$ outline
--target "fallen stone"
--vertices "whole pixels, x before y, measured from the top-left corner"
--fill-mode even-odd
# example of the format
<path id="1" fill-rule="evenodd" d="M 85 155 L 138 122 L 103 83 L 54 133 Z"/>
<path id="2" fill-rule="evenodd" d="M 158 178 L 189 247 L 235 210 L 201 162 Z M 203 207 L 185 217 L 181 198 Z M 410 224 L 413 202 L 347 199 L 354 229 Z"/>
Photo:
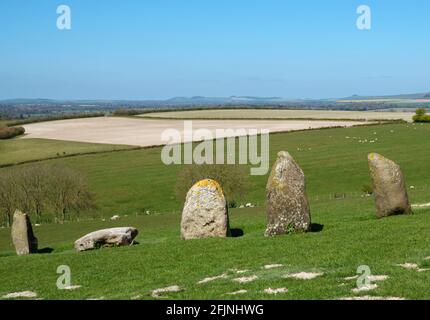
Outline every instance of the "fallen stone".
<path id="1" fill-rule="evenodd" d="M 124 227 L 122 228 L 114 228 L 101 230 L 90 233 L 79 239 L 75 241 L 75 249 L 79 252 L 83 251 L 96 249 L 104 247 L 124 246 L 128 246 L 133 244 L 134 238 L 138 235 L 138 230 L 134 228 L 130 227 Z"/>

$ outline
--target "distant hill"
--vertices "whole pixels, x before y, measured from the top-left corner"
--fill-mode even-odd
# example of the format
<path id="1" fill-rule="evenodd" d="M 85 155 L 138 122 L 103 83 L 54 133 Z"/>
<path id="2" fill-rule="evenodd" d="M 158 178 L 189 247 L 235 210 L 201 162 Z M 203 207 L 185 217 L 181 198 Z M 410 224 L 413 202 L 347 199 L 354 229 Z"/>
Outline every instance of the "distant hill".
<path id="1" fill-rule="evenodd" d="M 379 96 L 365 96 L 355 95 L 348 97 L 338 99 L 338 101 L 353 100 L 382 100 L 380 99 L 386 100 L 390 100 L 419 99 L 426 99 L 430 98 L 430 93 L 428 92 L 426 93 L 406 94 L 395 95 Z"/>

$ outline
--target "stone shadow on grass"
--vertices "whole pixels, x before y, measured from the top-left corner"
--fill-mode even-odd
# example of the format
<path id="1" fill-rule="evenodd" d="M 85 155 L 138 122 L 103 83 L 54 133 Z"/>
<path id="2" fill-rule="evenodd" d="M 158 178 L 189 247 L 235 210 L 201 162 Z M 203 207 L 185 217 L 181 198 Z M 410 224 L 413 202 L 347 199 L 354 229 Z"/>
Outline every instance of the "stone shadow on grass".
<path id="1" fill-rule="evenodd" d="M 312 223 L 310 227 L 310 232 L 313 233 L 317 233 L 323 231 L 324 227 L 324 225 L 316 223 Z"/>
<path id="2" fill-rule="evenodd" d="M 231 238 L 232 237 L 234 238 L 241 237 L 244 235 L 244 231 L 241 229 L 239 229 L 235 228 L 237 229 L 230 229 Z"/>
<path id="3" fill-rule="evenodd" d="M 37 250 L 37 254 L 49 254 L 53 252 L 55 250 L 52 248 L 46 247 L 48 248 L 39 249 Z"/>

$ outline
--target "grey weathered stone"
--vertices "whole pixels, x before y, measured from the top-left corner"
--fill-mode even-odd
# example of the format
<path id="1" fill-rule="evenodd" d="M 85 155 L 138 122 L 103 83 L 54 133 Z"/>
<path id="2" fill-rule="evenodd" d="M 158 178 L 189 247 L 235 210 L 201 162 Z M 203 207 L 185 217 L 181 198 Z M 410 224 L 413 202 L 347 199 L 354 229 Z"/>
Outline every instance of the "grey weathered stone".
<path id="1" fill-rule="evenodd" d="M 34 236 L 30 219 L 28 215 L 16 210 L 13 217 L 13 223 L 11 231 L 12 240 L 15 247 L 17 255 L 24 255 L 28 254 L 37 253 L 38 249 L 38 239 Z"/>
<path id="2" fill-rule="evenodd" d="M 266 236 L 272 236 L 286 234 L 290 232 L 302 232 L 309 231 L 311 224 L 310 208 L 306 193 L 304 173 L 288 152 L 282 151 L 278 153 L 278 158 L 274 165 L 269 178 L 266 189 L 267 203 L 267 229 L 265 233 Z"/>
<path id="3" fill-rule="evenodd" d="M 370 174 L 373 182 L 373 188 L 377 212 L 377 217 L 381 218 L 393 215 L 406 214 L 411 214 L 412 212 L 406 188 L 404 177 L 400 168 L 396 163 L 376 153 L 372 153 L 368 155 L 368 161 L 370 170 Z"/>
<path id="4" fill-rule="evenodd" d="M 138 235 L 138 230 L 134 228 L 130 227 L 123 227 L 121 228 L 114 228 L 101 230 L 90 233 L 79 239 L 75 241 L 75 247 L 76 251 L 83 251 L 97 249 L 102 247 L 123 246 L 128 246 L 133 244 L 133 239 Z"/>
<path id="5" fill-rule="evenodd" d="M 187 195 L 185 204 L 183 209 L 181 225 L 181 236 L 184 240 L 212 237 L 226 237 L 230 235 L 227 203 L 223 191 L 219 183 L 213 180 L 207 179 L 196 183 L 189 191 Z"/>

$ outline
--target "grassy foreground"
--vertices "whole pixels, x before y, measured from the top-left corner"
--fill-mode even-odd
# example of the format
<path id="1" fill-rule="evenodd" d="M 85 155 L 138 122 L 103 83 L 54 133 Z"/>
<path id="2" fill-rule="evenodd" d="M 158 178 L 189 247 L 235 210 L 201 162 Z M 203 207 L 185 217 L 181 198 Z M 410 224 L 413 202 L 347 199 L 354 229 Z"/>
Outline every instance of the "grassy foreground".
<path id="1" fill-rule="evenodd" d="M 243 237 L 181 241 L 179 237 L 179 227 L 181 203 L 173 197 L 172 190 L 179 166 L 166 167 L 160 162 L 160 149 L 139 150 L 81 156 L 54 160 L 86 172 L 98 201 L 100 216 L 126 215 L 116 222 L 98 220 L 67 223 L 63 225 L 44 225 L 34 228 L 42 249 L 48 247 L 54 249 L 53 253 L 21 257 L 14 255 L 9 239 L 10 229 L 0 229 L 0 297 L 7 293 L 31 290 L 44 299 L 75 299 L 96 298 L 117 299 L 152 299 L 149 291 L 178 284 L 184 291 L 165 294 L 174 299 L 330 299 L 361 295 L 400 297 L 408 299 L 430 299 L 430 272 L 403 269 L 394 265 L 408 262 L 418 264 L 423 270 L 430 267 L 430 236 L 430 209 L 417 210 L 413 216 L 400 216 L 376 221 L 373 200 L 360 194 L 361 187 L 369 182 L 366 159 L 367 152 L 375 151 L 395 160 L 402 166 L 410 191 L 412 203 L 430 202 L 430 154 L 429 125 L 407 124 L 320 130 L 271 135 L 270 156 L 272 165 L 278 150 L 289 150 L 306 173 L 313 222 L 320 225 L 321 232 L 284 236 L 267 239 L 263 237 L 265 226 L 264 189 L 267 177 L 250 177 L 251 191 L 245 201 L 260 204 L 257 208 L 231 210 L 231 227 L 243 230 Z M 133 225 L 140 230 L 139 245 L 126 248 L 108 249 L 78 254 L 73 251 L 73 243 L 78 237 L 100 228 Z M 347 281 L 342 278 L 354 276 L 359 265 L 368 265 L 374 275 L 389 275 L 388 280 L 379 283 L 376 290 L 358 294 L 351 293 L 356 281 Z M 69 265 L 72 271 L 72 284 L 83 286 L 75 290 L 58 290 L 56 285 L 58 265 Z M 284 279 L 283 275 L 302 271 L 325 273 L 321 277 L 311 280 Z M 289 293 L 270 295 L 262 292 L 269 288 L 288 288 Z M 227 272 L 227 278 L 198 285 L 201 279 L 220 275 Z M 232 279 L 257 275 L 256 281 L 243 284 L 237 283 Z M 262 267 L 269 264 L 284 264 L 279 268 L 266 270 Z M 140 215 L 145 208 L 159 213 L 147 216 Z M 244 295 L 225 295 L 239 290 L 248 290 Z M 334 194 L 346 194 L 344 199 L 334 200 Z M 236 270 L 249 270 L 241 275 Z"/>

